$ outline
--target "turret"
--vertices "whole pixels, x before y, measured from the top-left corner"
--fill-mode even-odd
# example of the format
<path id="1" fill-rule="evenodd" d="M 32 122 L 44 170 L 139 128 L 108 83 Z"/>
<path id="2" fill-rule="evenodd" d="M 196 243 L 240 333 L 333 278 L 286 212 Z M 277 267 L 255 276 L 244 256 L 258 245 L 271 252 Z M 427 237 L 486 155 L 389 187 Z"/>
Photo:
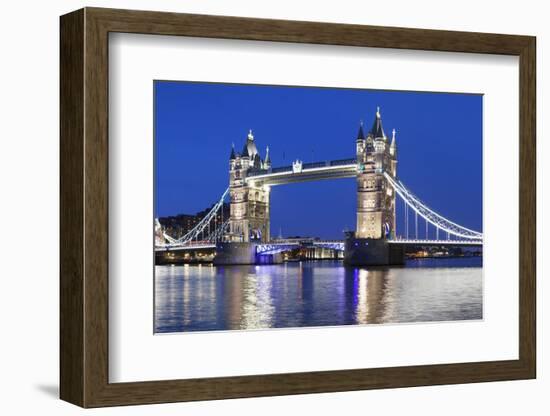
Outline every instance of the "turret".
<path id="1" fill-rule="evenodd" d="M 234 170 L 237 163 L 237 158 L 240 158 L 240 155 L 239 155 L 235 152 L 234 143 L 232 143 L 232 146 L 230 154 L 229 161 L 230 171 L 232 171 Z"/>
<path id="2" fill-rule="evenodd" d="M 363 129 L 363 122 L 361 119 L 356 141 L 357 142 L 363 142 L 365 139 L 365 137 Z"/>
<path id="3" fill-rule="evenodd" d="M 395 157 L 396 155 L 397 148 L 396 145 L 396 132 L 395 127 L 392 131 L 392 140 L 390 146 L 390 155 Z"/>
<path id="4" fill-rule="evenodd" d="M 374 139 L 381 139 L 386 140 L 386 136 L 383 129 L 381 118 L 380 107 L 377 107 L 376 116 L 372 127 L 368 135 Z"/>
<path id="5" fill-rule="evenodd" d="M 267 146 L 266 149 L 266 154 L 263 165 L 263 168 L 267 170 L 271 168 L 271 162 L 269 154 L 269 146 Z"/>
<path id="6" fill-rule="evenodd" d="M 251 161 L 254 161 L 255 156 L 258 154 L 254 139 L 254 136 L 251 129 L 249 131 L 245 145 L 247 155 L 251 158 Z M 243 156 L 244 154 L 244 148 L 243 150 Z"/>
<path id="7" fill-rule="evenodd" d="M 397 160 L 397 154 L 396 135 L 396 131 L 394 128 L 392 131 L 392 140 L 390 146 L 389 152 L 390 156 L 390 160 L 389 167 L 391 175 L 395 177 L 396 176 Z"/>
<path id="8" fill-rule="evenodd" d="M 363 129 L 363 122 L 361 119 L 356 141 L 356 153 L 358 161 L 358 163 L 364 163 L 364 159 L 363 154 L 364 156 L 365 141 L 365 137 Z"/>

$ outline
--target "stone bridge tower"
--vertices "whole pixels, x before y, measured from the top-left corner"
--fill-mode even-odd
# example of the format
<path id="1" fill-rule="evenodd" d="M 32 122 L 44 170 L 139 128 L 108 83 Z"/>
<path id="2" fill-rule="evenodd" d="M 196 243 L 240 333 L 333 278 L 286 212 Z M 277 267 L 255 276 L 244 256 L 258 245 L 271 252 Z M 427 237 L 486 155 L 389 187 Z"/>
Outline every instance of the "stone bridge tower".
<path id="1" fill-rule="evenodd" d="M 264 243 L 269 242 L 270 238 L 269 206 L 270 190 L 268 186 L 259 185 L 255 186 L 252 180 L 247 181 L 248 175 L 253 172 L 266 171 L 271 167 L 269 155 L 269 148 L 267 148 L 265 159 L 262 159 L 257 149 L 252 131 L 250 131 L 241 153 L 237 153 L 233 147 L 231 151 L 229 164 L 230 212 L 228 242 L 253 242 Z"/>
<path id="2" fill-rule="evenodd" d="M 366 137 L 361 124 L 356 141 L 357 171 L 357 225 L 355 233 L 348 235 L 345 242 L 344 263 L 351 266 L 390 265 L 404 264 L 404 249 L 402 245 L 390 244 L 387 239 L 395 237 L 395 192 L 384 177 L 384 171 L 395 177 L 397 164 L 397 148 L 395 140 L 395 130 L 393 130 L 390 144 L 384 131 L 379 108 L 378 107 L 374 122 Z"/>
<path id="3" fill-rule="evenodd" d="M 358 167 L 357 182 L 357 224 L 355 237 L 361 239 L 387 239 L 395 236 L 395 193 L 384 177 L 384 171 L 396 177 L 397 155 L 397 149 L 395 141 L 395 131 L 393 129 L 391 143 L 388 143 L 388 139 L 383 129 L 380 111 L 378 107 L 373 125 L 365 137 L 361 123 L 356 141 L 356 151 Z"/>

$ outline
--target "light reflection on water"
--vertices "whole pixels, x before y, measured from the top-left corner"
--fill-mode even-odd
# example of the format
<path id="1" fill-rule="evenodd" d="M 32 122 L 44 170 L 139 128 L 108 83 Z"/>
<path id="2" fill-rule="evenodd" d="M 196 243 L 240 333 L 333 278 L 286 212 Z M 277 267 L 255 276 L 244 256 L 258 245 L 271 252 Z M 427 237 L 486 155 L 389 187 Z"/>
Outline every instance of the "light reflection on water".
<path id="1" fill-rule="evenodd" d="M 430 259 L 409 261 L 406 267 L 376 268 L 370 269 L 347 268 L 337 261 L 290 263 L 275 265 L 214 267 L 209 265 L 155 266 L 155 332 L 175 332 L 254 329 L 343 325 L 464 320 L 482 319 L 482 271 L 480 258 L 459 258 L 455 259 Z"/>

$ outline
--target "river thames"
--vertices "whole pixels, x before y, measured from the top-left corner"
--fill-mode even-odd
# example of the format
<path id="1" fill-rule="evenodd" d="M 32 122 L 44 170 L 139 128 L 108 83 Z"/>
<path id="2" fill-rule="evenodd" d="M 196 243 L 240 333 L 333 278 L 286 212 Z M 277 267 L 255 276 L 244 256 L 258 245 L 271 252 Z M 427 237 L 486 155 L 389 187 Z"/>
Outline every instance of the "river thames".
<path id="1" fill-rule="evenodd" d="M 340 261 L 315 261 L 293 262 L 275 265 L 245 266 L 180 265 L 155 266 L 155 333 L 309 327 L 366 324 L 402 323 L 482 319 L 482 257 L 408 260 L 404 267 L 373 268 L 369 269 L 344 267 Z"/>

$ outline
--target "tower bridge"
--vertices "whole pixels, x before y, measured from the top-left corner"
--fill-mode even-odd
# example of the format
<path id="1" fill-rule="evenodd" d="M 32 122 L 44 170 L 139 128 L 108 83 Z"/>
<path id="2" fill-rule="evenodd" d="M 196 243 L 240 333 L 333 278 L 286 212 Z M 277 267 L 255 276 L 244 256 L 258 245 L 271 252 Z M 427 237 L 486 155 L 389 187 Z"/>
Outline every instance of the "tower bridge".
<path id="1" fill-rule="evenodd" d="M 229 159 L 229 186 L 207 215 L 191 230 L 180 238 L 176 239 L 166 234 L 159 222 L 155 223 L 155 247 L 157 252 L 206 248 L 215 249 L 216 253 L 214 260 L 215 264 L 251 264 L 265 261 L 265 256 L 271 256 L 274 262 L 278 253 L 307 245 L 343 251 L 345 263 L 351 265 L 379 265 L 400 264 L 404 263 L 404 249 L 406 245 L 481 246 L 483 241 L 482 233 L 461 226 L 432 210 L 401 182 L 397 175 L 397 153 L 396 132 L 393 128 L 391 139 L 384 132 L 380 111 L 378 107 L 371 129 L 366 134 L 361 122 L 355 142 L 355 158 L 305 163 L 297 159 L 290 166 L 272 167 L 268 146 L 263 159 L 257 149 L 254 135 L 250 131 L 241 152 L 236 152 L 233 145 Z M 349 233 L 342 241 L 324 241 L 303 239 L 298 241 L 273 240 L 270 235 L 270 190 L 272 186 L 311 181 L 342 178 L 355 178 L 357 185 L 357 204 L 356 231 Z M 403 200 L 405 228 L 398 233 L 396 217 L 396 200 Z M 230 218 L 219 221 L 218 215 L 227 197 L 230 203 Z M 424 232 L 423 239 L 419 230 L 419 220 Z"/>

